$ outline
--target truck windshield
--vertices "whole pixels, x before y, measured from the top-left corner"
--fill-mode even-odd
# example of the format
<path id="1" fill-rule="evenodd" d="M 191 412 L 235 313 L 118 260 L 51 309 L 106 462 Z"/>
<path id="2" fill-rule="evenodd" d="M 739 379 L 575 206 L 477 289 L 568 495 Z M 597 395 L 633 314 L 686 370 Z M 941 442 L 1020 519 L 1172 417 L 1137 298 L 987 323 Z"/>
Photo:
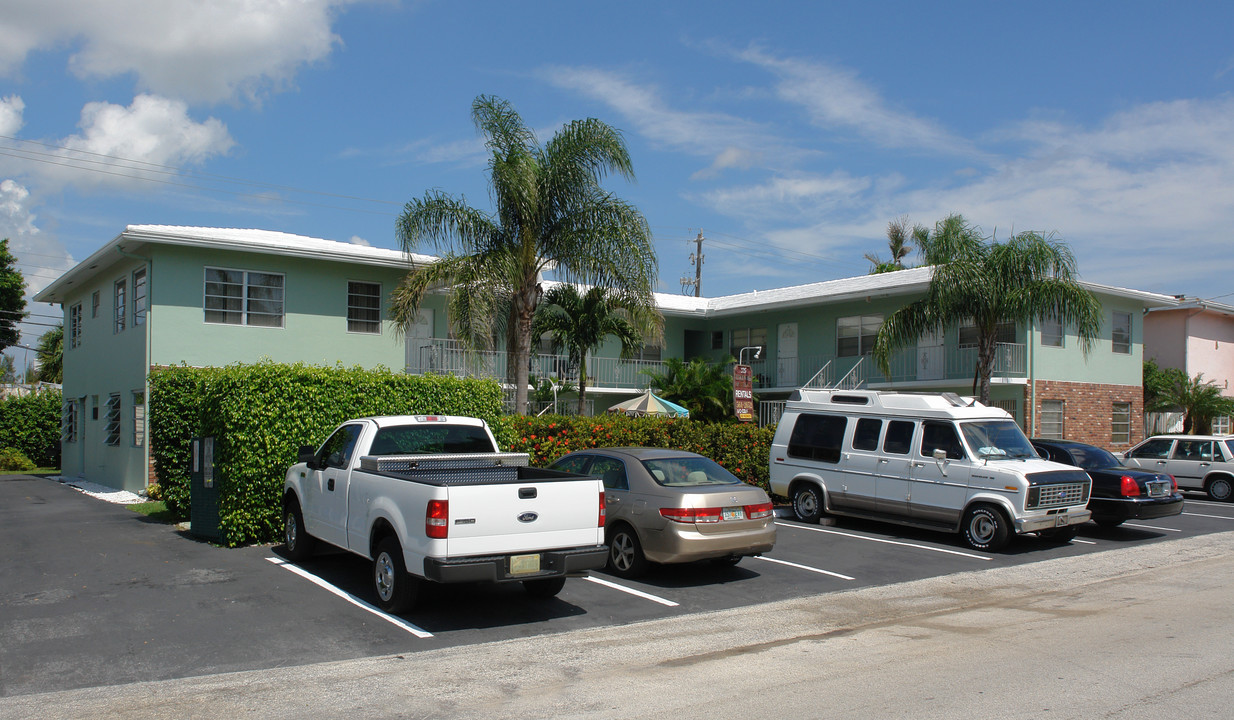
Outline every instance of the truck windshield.
<path id="1" fill-rule="evenodd" d="M 1039 457 L 1015 421 L 1009 420 L 974 421 L 961 423 L 962 432 L 967 443 L 975 456 L 981 459 L 1018 459 Z"/>
<path id="2" fill-rule="evenodd" d="M 379 428 L 372 444 L 369 455 L 376 456 L 429 454 L 463 454 L 496 452 L 483 426 L 402 425 Z"/>

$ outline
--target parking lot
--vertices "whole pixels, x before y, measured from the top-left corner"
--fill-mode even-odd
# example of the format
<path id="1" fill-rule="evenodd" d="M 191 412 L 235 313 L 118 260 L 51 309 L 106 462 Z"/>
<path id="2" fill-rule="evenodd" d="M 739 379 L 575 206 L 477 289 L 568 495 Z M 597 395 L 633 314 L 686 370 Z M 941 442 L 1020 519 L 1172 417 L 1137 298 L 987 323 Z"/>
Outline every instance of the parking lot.
<path id="1" fill-rule="evenodd" d="M 699 565 L 658 567 L 636 582 L 601 574 L 570 580 L 558 598 L 542 602 L 527 597 L 519 585 L 429 587 L 415 610 L 395 618 L 373 609 L 367 562 L 341 553 L 320 556 L 299 566 L 285 562 L 276 546 L 221 549 L 45 478 L 6 476 L 0 479 L 0 541 L 6 549 L 0 565 L 0 692 L 4 696 L 385 655 L 408 655 L 424 650 L 602 626 L 610 626 L 988 568 L 1017 565 L 1234 529 L 1234 507 L 1189 494 L 1184 515 L 1104 530 L 1089 522 L 1072 543 L 1061 545 L 1029 536 L 1015 539 L 1007 551 L 994 555 L 970 551 L 954 536 L 844 518 L 831 525 L 804 525 L 780 516 L 775 551 L 732 568 Z"/>

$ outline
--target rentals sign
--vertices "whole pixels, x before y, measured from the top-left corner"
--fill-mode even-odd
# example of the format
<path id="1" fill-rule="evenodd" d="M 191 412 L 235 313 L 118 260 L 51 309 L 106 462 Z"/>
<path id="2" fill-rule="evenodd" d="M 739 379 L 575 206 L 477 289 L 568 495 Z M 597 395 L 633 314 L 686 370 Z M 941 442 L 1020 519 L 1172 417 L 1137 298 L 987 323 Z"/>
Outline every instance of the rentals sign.
<path id="1" fill-rule="evenodd" d="M 736 418 L 743 422 L 752 422 L 754 418 L 754 408 L 752 386 L 752 367 L 747 365 L 738 364 L 734 366 L 733 378 L 734 405 Z"/>

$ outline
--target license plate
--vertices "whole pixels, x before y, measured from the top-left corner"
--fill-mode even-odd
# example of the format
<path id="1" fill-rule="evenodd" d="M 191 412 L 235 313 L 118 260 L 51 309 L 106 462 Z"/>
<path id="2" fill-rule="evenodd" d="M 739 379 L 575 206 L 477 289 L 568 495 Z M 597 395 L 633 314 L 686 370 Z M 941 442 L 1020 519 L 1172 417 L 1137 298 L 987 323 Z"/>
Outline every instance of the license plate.
<path id="1" fill-rule="evenodd" d="M 509 563 L 511 575 L 535 573 L 540 571 L 540 554 L 530 554 L 528 555 L 520 555 L 510 556 Z"/>
<path id="2" fill-rule="evenodd" d="M 1069 516 L 1065 514 L 1059 514 L 1056 518 L 1056 527 L 1060 527 L 1069 525 Z"/>
<path id="3" fill-rule="evenodd" d="M 722 512 L 722 519 L 726 521 L 735 520 L 744 520 L 745 518 L 744 508 L 740 507 L 735 507 L 731 508 L 724 508 Z"/>
<path id="4" fill-rule="evenodd" d="M 1169 495 L 1171 487 L 1168 483 L 1159 483 L 1148 483 L 1148 493 L 1149 497 L 1163 497 Z"/>

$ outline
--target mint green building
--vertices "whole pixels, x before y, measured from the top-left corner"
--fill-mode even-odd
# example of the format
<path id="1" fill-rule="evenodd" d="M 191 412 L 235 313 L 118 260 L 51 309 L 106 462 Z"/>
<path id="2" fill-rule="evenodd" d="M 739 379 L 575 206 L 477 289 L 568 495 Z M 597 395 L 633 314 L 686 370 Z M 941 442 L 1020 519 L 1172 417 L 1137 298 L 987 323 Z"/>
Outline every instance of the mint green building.
<path id="1" fill-rule="evenodd" d="M 261 361 L 399 368 L 413 373 L 432 372 L 507 377 L 505 352 L 468 352 L 451 338 L 444 295 L 429 298 L 415 327 L 404 337 L 389 321 L 388 296 L 413 263 L 433 262 L 433 257 L 268 231 L 160 226 L 131 226 L 35 296 L 35 301 L 61 305 L 65 326 L 62 437 L 63 474 L 133 491 L 144 488 L 151 476 L 144 412 L 149 368 L 168 365 L 213 366 Z M 604 346 L 587 361 L 589 396 L 598 412 L 647 388 L 646 370 L 660 370 L 665 359 L 701 357 L 721 363 L 737 357 L 753 367 L 762 420 L 772 423 L 786 395 L 803 386 L 854 386 L 971 394 L 976 338 L 972 328 L 950 328 L 897 355 L 886 377 L 873 366 L 868 355 L 882 318 L 923 294 L 930 281 L 930 268 L 915 269 L 714 298 L 656 295 L 665 320 L 662 345 L 646 347 L 639 358 L 619 361 L 617 345 Z M 1143 312 L 1177 303 L 1174 297 L 1088 283 L 1106 309 L 1101 339 L 1085 357 L 1071 328 L 1043 323 L 1001 329 L 992 400 L 1012 413 L 1031 434 L 1078 439 L 1116 449 L 1142 438 Z M 532 359 L 532 377 L 577 382 L 577 370 L 545 344 Z"/>

